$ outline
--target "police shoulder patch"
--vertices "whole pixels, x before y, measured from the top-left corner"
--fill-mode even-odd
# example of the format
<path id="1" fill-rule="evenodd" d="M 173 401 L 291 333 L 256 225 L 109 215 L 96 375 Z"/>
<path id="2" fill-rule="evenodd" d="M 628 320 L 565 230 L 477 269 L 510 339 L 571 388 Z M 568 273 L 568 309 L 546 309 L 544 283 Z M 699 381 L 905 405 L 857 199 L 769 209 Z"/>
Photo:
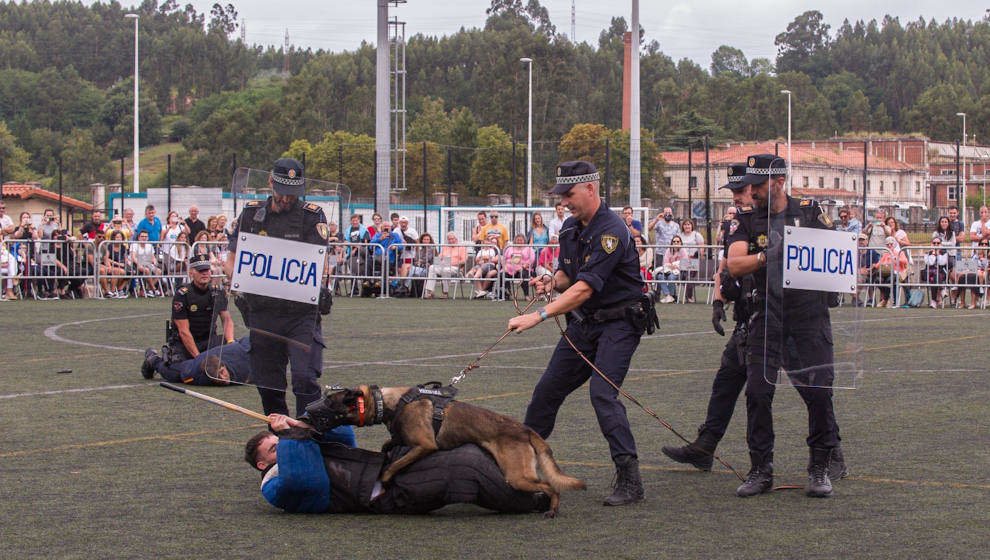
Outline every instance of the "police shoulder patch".
<path id="1" fill-rule="evenodd" d="M 246 207 L 250 208 L 259 207 L 263 205 L 264 201 L 257 200 L 253 200 L 248 202 L 245 206 Z"/>
<path id="2" fill-rule="evenodd" d="M 734 219 L 732 219 L 729 224 L 728 232 L 730 236 L 731 235 L 735 233 L 740 225 L 738 220 Z"/>
<path id="3" fill-rule="evenodd" d="M 813 200 L 809 199 L 802 199 L 800 202 L 800 206 L 804 207 L 807 206 L 811 206 L 813 202 Z"/>
<path id="4" fill-rule="evenodd" d="M 194 304 L 190 306 L 190 311 L 195 312 L 198 310 L 198 306 L 195 304 Z"/>
<path id="5" fill-rule="evenodd" d="M 322 222 L 316 223 L 316 230 L 319 236 L 325 240 L 329 238 L 329 229 L 327 224 Z"/>
<path id="6" fill-rule="evenodd" d="M 321 208 L 320 207 L 319 205 L 312 203 L 307 203 L 303 206 L 307 211 L 314 212 L 319 212 Z"/>
<path id="7" fill-rule="evenodd" d="M 828 216 L 823 208 L 818 217 L 819 222 L 823 225 L 828 228 L 832 228 L 832 223 Z"/>
<path id="8" fill-rule="evenodd" d="M 751 205 L 741 205 L 743 206 L 739 206 L 737 210 L 737 214 L 748 213 L 752 213 L 754 209 L 755 208 Z"/>
<path id="9" fill-rule="evenodd" d="M 182 310 L 184 305 L 182 301 L 174 301 L 173 304 L 173 310 L 176 311 L 180 311 Z"/>
<path id="10" fill-rule="evenodd" d="M 617 249 L 619 245 L 619 241 L 617 237 L 609 234 L 606 234 L 601 236 L 601 245 L 607 254 L 611 254 Z"/>

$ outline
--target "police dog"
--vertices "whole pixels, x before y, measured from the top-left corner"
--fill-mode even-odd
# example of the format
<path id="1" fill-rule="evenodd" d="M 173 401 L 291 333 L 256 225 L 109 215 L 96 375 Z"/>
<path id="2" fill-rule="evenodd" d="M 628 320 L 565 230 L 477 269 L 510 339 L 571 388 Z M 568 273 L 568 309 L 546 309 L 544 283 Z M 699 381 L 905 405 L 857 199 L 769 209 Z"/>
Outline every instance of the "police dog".
<path id="1" fill-rule="evenodd" d="M 518 490 L 528 492 L 544 492 L 550 499 L 550 508 L 545 516 L 554 517 L 558 510 L 560 492 L 564 490 L 586 490 L 584 481 L 563 474 L 553 457 L 551 449 L 541 436 L 517 421 L 489 410 L 451 399 L 455 391 L 450 388 L 441 411 L 435 411 L 435 402 L 428 397 L 442 394 L 437 384 L 432 387 L 378 387 L 363 385 L 334 392 L 331 388 L 322 399 L 307 407 L 308 418 L 319 430 L 326 430 L 341 425 L 362 426 L 384 422 L 393 437 L 385 446 L 404 445 L 412 447 L 409 452 L 389 466 L 381 475 L 381 482 L 387 482 L 400 470 L 435 451 L 455 448 L 463 444 L 472 443 L 484 448 L 492 455 L 504 474 L 509 485 Z M 434 420 L 440 423 L 439 431 L 434 431 Z M 410 391 L 419 391 L 419 395 L 412 397 Z"/>

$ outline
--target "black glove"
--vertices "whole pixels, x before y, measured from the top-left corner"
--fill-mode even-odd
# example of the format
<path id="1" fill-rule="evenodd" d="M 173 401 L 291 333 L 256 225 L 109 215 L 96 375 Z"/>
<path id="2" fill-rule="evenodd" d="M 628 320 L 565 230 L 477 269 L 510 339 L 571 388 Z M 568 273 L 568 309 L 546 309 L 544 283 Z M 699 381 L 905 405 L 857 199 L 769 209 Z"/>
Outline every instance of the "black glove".
<path id="1" fill-rule="evenodd" d="M 726 315 L 724 309 L 724 303 L 720 300 L 715 300 L 713 304 L 712 323 L 715 332 L 722 336 L 725 335 L 724 329 L 720 323 L 726 320 Z"/>

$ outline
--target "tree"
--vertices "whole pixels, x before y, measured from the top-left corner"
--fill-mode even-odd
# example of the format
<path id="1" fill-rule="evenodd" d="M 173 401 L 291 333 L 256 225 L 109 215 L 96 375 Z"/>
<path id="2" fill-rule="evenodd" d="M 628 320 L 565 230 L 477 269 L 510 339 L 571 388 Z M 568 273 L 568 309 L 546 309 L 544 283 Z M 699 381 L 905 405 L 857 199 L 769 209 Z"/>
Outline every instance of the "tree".
<path id="1" fill-rule="evenodd" d="M 211 18 L 209 26 L 209 30 L 221 33 L 225 36 L 228 36 L 236 31 L 238 27 L 238 13 L 233 5 L 228 3 L 225 7 L 218 3 L 214 3 L 211 9 Z"/>
<path id="2" fill-rule="evenodd" d="M 374 178 L 375 171 L 374 164 L 375 140 L 370 136 L 343 131 L 327 132 L 320 142 L 315 144 L 307 157 L 308 176 L 328 181 L 336 182 L 338 177 L 342 175 L 343 183 L 349 187 L 352 194 L 372 195 L 375 191 Z M 344 162 L 340 167 L 340 160 Z"/>
<path id="3" fill-rule="evenodd" d="M 470 170 L 469 193 L 474 194 L 506 193 L 511 181 L 511 141 L 507 133 L 497 125 L 486 126 L 477 130 L 477 144 Z"/>
<path id="4" fill-rule="evenodd" d="M 741 50 L 726 45 L 722 45 L 712 53 L 711 71 L 712 75 L 721 75 L 726 74 L 738 78 L 751 75 L 750 66 L 744 54 Z"/>
<path id="5" fill-rule="evenodd" d="M 3 165 L 3 174 L 2 181 L 12 180 L 17 181 L 26 181 L 29 177 L 27 166 L 28 158 L 28 153 L 18 145 L 16 139 L 7 126 L 5 122 L 0 121 L 0 159 Z"/>
<path id="6" fill-rule="evenodd" d="M 805 72 L 810 75 L 816 80 L 824 78 L 828 71 L 828 63 L 827 56 L 830 43 L 829 32 L 830 26 L 824 23 L 822 13 L 816 10 L 810 10 L 796 17 L 787 27 L 786 31 L 776 35 L 775 44 L 778 48 L 777 66 L 778 72 L 797 71 Z"/>
<path id="7" fill-rule="evenodd" d="M 606 170 L 606 138 L 608 141 L 611 191 L 614 198 L 618 200 L 628 198 L 629 156 L 630 135 L 627 131 L 609 129 L 603 125 L 583 123 L 573 126 L 569 132 L 562 137 L 560 145 L 560 153 L 561 161 L 572 160 L 581 160 L 593 162 L 602 175 L 603 181 Z M 660 150 L 649 131 L 644 129 L 641 133 L 641 186 L 643 196 L 665 199 L 670 197 L 671 193 L 663 181 L 663 174 L 666 164 L 662 159 Z"/>
<path id="8" fill-rule="evenodd" d="M 72 186 L 81 187 L 98 182 L 109 182 L 113 178 L 108 150 L 95 144 L 92 131 L 84 129 L 75 129 L 68 136 L 61 154 L 64 182 Z"/>

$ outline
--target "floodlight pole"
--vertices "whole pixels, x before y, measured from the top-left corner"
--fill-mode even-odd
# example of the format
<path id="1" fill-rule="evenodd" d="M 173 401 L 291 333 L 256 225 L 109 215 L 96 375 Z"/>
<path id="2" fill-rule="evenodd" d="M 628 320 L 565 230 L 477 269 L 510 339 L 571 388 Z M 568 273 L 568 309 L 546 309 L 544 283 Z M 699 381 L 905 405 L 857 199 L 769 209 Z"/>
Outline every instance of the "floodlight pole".
<path id="1" fill-rule="evenodd" d="M 966 168 L 965 163 L 963 163 L 962 168 L 963 175 L 962 180 L 962 192 L 956 194 L 961 199 L 960 203 L 961 207 L 963 224 L 966 220 L 966 197 L 967 193 Z M 957 112 L 956 116 L 962 116 L 962 147 L 965 148 L 967 140 L 966 127 L 966 112 Z M 960 160 L 962 157 L 961 152 L 960 154 Z"/>
<path id="2" fill-rule="evenodd" d="M 526 195 L 526 207 L 532 207 L 532 123 L 533 111 L 532 88 L 532 58 L 525 57 L 519 59 L 528 65 L 528 122 L 527 145 L 527 162 Z"/>
<path id="3" fill-rule="evenodd" d="M 133 111 L 134 115 L 133 130 L 133 193 L 139 193 L 139 27 L 138 29 L 139 18 L 138 14 L 131 13 L 123 16 L 128 19 L 133 19 L 134 23 L 134 91 L 133 95 L 134 99 Z M 121 195 L 123 198 L 123 183 L 121 186 Z"/>
<path id="4" fill-rule="evenodd" d="M 640 37 L 639 14 L 639 0 L 632 0 L 631 20 L 630 87 L 630 132 L 629 159 L 629 205 L 633 207 L 641 207 L 641 155 L 640 102 L 640 70 L 639 49 Z"/>
<path id="5" fill-rule="evenodd" d="M 784 89 L 780 92 L 787 95 L 788 105 L 788 122 L 787 145 L 788 151 L 787 162 L 788 168 L 787 175 L 788 179 L 787 194 L 791 196 L 792 187 L 793 183 L 792 168 L 791 138 L 792 134 L 792 111 L 791 107 L 792 91 Z"/>

